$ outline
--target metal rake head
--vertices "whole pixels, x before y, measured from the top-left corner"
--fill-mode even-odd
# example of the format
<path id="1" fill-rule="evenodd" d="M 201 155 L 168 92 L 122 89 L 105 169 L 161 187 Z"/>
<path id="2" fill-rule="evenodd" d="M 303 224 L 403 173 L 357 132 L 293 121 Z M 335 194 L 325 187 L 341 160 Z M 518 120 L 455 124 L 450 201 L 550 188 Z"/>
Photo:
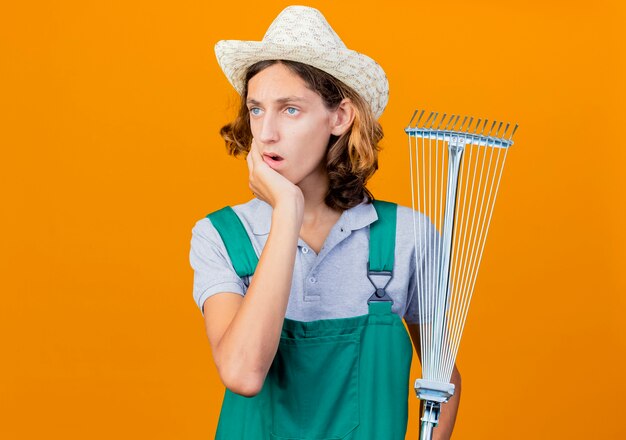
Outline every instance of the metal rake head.
<path id="1" fill-rule="evenodd" d="M 474 124 L 474 117 L 463 116 L 462 124 L 458 127 L 461 116 L 453 114 L 449 116 L 445 113 L 440 116 L 439 112 L 430 112 L 425 119 L 426 110 L 416 110 L 413 115 L 405 131 L 408 135 L 412 136 L 450 141 L 456 135 L 456 140 L 465 138 L 466 142 L 486 146 L 507 148 L 513 144 L 512 139 L 519 125 L 515 124 L 509 135 L 509 129 L 511 124 L 507 122 L 503 132 L 500 134 L 504 122 L 491 121 L 491 127 L 486 131 L 489 124 L 488 119 L 477 119 Z M 414 120 L 417 122 L 412 126 Z"/>

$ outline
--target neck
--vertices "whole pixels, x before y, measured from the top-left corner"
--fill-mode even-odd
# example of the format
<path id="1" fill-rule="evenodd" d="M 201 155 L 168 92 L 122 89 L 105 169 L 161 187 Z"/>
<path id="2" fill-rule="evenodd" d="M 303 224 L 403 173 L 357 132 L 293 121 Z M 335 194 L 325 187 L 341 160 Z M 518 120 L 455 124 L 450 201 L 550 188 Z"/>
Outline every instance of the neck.
<path id="1" fill-rule="evenodd" d="M 325 221 L 330 217 L 334 217 L 341 214 L 341 211 L 336 211 L 325 204 L 325 199 L 329 186 L 328 174 L 324 173 L 317 178 L 314 183 L 310 180 L 301 182 L 298 185 L 302 191 L 304 198 L 303 227 L 311 226 Z"/>

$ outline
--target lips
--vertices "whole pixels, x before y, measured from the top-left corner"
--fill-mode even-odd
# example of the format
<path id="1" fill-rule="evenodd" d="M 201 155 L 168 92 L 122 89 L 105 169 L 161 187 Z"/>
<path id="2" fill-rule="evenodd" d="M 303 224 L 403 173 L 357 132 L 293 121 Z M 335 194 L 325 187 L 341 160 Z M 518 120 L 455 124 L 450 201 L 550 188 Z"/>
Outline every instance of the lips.
<path id="1" fill-rule="evenodd" d="M 284 161 L 282 157 L 276 154 L 271 152 L 266 152 L 268 153 L 263 153 L 263 161 L 274 170 L 278 170 L 283 167 Z"/>
<path id="2" fill-rule="evenodd" d="M 280 156 L 274 153 L 269 152 L 267 153 L 263 153 L 263 156 L 268 158 L 274 161 L 280 161 L 284 159 Z"/>

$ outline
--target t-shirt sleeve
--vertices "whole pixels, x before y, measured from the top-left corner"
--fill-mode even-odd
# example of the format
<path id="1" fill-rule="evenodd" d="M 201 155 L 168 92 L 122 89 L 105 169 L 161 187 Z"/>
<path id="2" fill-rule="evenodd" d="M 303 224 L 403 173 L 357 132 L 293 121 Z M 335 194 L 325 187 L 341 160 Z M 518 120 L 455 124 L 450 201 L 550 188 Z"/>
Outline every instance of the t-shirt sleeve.
<path id="1" fill-rule="evenodd" d="M 419 323 L 419 307 L 418 300 L 416 297 L 417 293 L 416 286 L 415 273 L 415 269 L 411 273 L 409 280 L 407 300 L 408 300 L 407 307 L 404 317 L 406 323 L 410 325 Z"/>
<path id="2" fill-rule="evenodd" d="M 190 253 L 190 264 L 194 271 L 193 288 L 193 298 L 202 313 L 204 302 L 214 294 L 222 292 L 232 292 L 244 296 L 245 288 L 243 281 L 237 274 L 229 257 L 225 246 L 218 232 L 207 217 L 197 221 L 192 230 Z"/>
<path id="3" fill-rule="evenodd" d="M 405 320 L 407 324 L 416 324 L 428 322 L 432 319 L 433 309 L 435 294 L 434 284 L 432 279 L 433 273 L 435 252 L 439 244 L 440 236 L 437 230 L 427 217 L 423 216 L 420 220 L 422 229 L 417 228 L 419 240 L 417 256 L 418 260 L 417 264 L 412 263 L 413 269 L 409 280 L 407 300 L 408 300 L 407 310 L 405 314 Z M 432 306 L 427 309 L 424 307 L 427 303 Z"/>

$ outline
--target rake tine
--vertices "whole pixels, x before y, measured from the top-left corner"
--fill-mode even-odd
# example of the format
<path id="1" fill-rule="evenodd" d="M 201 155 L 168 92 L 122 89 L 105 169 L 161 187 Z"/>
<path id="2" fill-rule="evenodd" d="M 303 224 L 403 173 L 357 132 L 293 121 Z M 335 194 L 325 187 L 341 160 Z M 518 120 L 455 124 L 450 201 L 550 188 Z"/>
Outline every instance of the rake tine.
<path id="1" fill-rule="evenodd" d="M 458 123 L 459 119 L 460 119 L 460 115 L 457 115 L 453 125 L 452 127 L 452 131 L 453 130 L 457 129 L 455 128 Z"/>
<path id="2" fill-rule="evenodd" d="M 454 118 L 455 115 L 451 115 L 448 121 L 448 122 L 445 127 L 444 130 L 448 130 L 448 128 L 450 125 L 450 124 Z"/>
<path id="3" fill-rule="evenodd" d="M 419 110 L 415 110 L 407 126 L 407 129 L 409 129 L 411 128 L 411 124 L 413 121 Z"/>
<path id="4" fill-rule="evenodd" d="M 503 140 L 505 138 L 510 125 L 511 124 L 507 122 L 505 129 L 502 136 Z"/>
<path id="5" fill-rule="evenodd" d="M 498 137 L 499 137 L 500 130 L 503 124 L 503 122 L 500 122 L 500 123 L 497 130 L 495 135 L 493 136 Z"/>
<path id="6" fill-rule="evenodd" d="M 443 121 L 444 121 L 447 115 L 447 114 L 444 113 L 442 118 L 440 118 L 437 128 L 437 130 L 439 130 Z"/>
<path id="7" fill-rule="evenodd" d="M 433 119 L 430 124 L 429 129 L 433 129 L 434 125 L 435 125 L 439 115 L 439 112 L 436 112 L 433 117 Z"/>
<path id="8" fill-rule="evenodd" d="M 418 128 L 420 122 L 425 112 L 423 109 L 420 114 L 416 123 L 415 128 Z"/>
<path id="9" fill-rule="evenodd" d="M 473 134 L 477 134 L 479 126 L 480 126 L 481 119 L 479 118 L 476 123 L 476 126 L 475 126 Z"/>
<path id="10" fill-rule="evenodd" d="M 432 116 L 437 114 L 435 112 L 431 112 L 424 124 L 422 128 L 424 128 L 429 129 L 428 125 L 431 120 L 434 117 Z M 435 116 L 434 116 L 435 118 L 437 117 Z M 432 127 L 432 122 L 431 125 Z"/>
<path id="11" fill-rule="evenodd" d="M 482 130 L 480 134 L 481 136 L 483 135 L 487 125 L 488 121 L 488 119 L 485 119 L 484 121 Z"/>

